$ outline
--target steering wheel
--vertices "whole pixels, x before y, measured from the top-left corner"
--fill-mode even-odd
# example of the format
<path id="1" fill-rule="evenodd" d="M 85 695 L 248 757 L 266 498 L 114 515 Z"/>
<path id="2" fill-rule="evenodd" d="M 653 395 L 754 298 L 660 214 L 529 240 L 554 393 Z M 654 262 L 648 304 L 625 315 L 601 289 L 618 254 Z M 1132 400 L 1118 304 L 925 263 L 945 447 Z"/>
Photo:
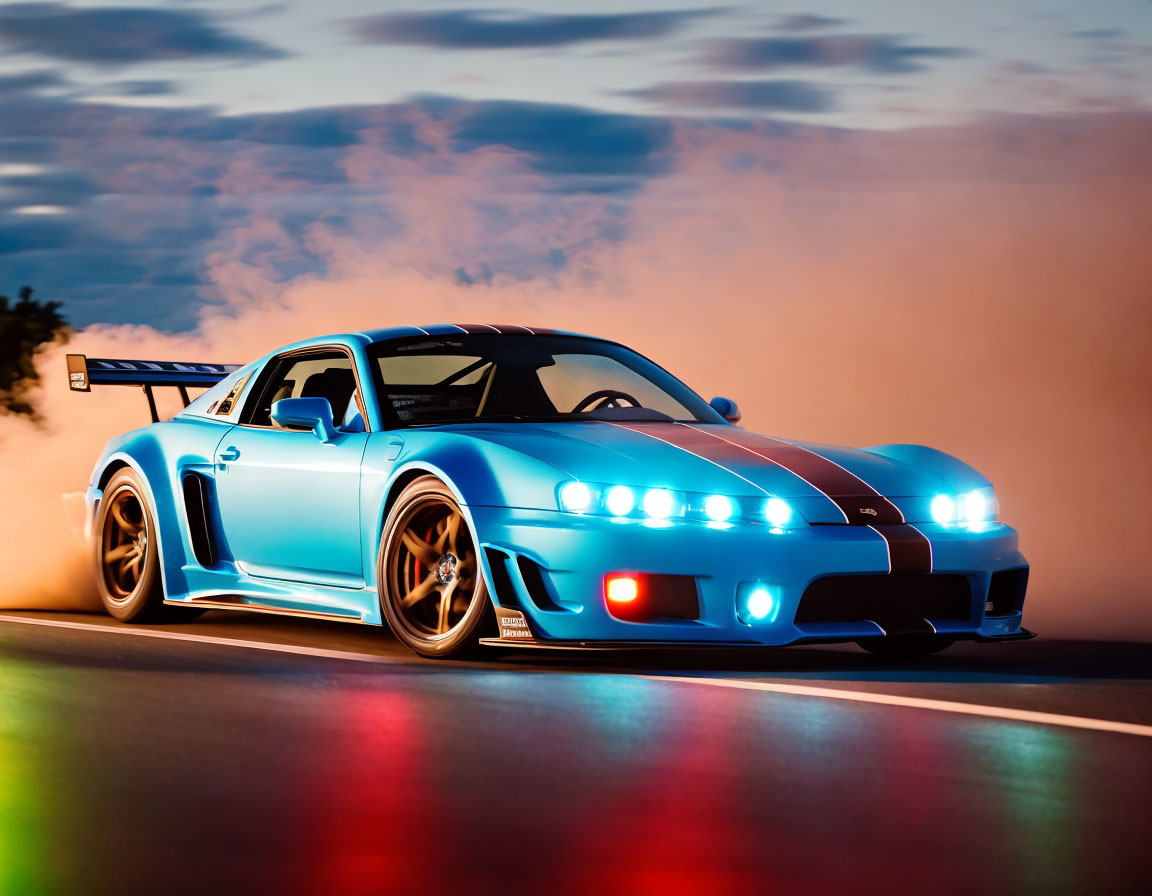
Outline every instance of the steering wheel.
<path id="1" fill-rule="evenodd" d="M 598 410 L 611 406 L 620 407 L 619 402 L 623 400 L 638 408 L 642 406 L 641 402 L 633 396 L 625 392 L 611 389 L 604 389 L 595 391 L 579 401 L 570 413 L 579 413 L 589 410 Z M 589 408 L 594 402 L 596 407 Z"/>

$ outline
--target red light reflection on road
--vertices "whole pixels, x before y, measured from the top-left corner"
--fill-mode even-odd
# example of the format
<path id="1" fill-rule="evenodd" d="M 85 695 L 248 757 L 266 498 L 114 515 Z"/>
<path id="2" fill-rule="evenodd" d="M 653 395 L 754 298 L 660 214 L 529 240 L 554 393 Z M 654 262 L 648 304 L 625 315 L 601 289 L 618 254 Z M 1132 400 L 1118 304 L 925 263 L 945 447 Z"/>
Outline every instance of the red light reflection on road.
<path id="1" fill-rule="evenodd" d="M 296 886 L 301 893 L 337 893 L 348 896 L 386 892 L 422 893 L 426 888 L 431 868 L 419 861 L 426 843 L 435 842 L 437 814 L 428 800 L 436 794 L 425 785 L 430 778 L 419 711 L 412 698 L 400 692 L 343 689 L 332 694 L 335 729 L 309 758 L 311 764 L 301 771 L 302 781 L 285 783 L 302 791 L 297 822 L 308 827 L 307 848 L 290 860 L 298 866 Z"/>

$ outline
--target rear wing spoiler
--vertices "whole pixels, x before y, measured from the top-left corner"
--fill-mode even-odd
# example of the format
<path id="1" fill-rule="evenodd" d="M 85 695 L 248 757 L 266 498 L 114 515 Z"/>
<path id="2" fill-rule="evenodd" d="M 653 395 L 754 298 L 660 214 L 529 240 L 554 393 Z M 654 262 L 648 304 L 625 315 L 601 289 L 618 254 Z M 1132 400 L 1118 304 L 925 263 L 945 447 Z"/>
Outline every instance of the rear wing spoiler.
<path id="1" fill-rule="evenodd" d="M 188 388 L 209 388 L 239 369 L 241 365 L 91 358 L 78 354 L 68 354 L 66 358 L 70 390 L 89 393 L 92 386 L 116 385 L 141 386 L 148 400 L 153 422 L 159 422 L 152 388 L 163 386 L 177 388 L 185 407 L 189 404 Z"/>

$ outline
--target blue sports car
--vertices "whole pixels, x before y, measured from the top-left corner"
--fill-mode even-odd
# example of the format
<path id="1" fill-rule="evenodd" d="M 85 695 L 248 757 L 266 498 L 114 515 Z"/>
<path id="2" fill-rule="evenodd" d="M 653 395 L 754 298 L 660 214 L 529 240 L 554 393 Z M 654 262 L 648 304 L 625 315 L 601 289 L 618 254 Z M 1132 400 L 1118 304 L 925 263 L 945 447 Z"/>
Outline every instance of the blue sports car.
<path id="1" fill-rule="evenodd" d="M 245 366 L 68 357 L 71 388 L 118 384 L 142 387 L 152 408 L 153 424 L 111 440 L 96 465 L 85 497 L 99 592 L 109 613 L 126 622 L 193 616 L 207 609 L 241 609 L 382 625 L 421 656 L 448 657 L 486 645 L 546 647 L 743 646 L 852 641 L 875 653 L 907 657 L 935 652 L 960 639 L 992 641 L 1032 637 L 1021 625 L 1028 570 L 1014 530 L 998 520 L 998 501 L 989 481 L 969 465 L 929 447 L 901 444 L 846 449 L 758 435 L 739 427 L 737 404 L 721 397 L 707 402 L 655 363 L 614 341 L 520 326 L 440 325 L 343 334 L 299 342 Z M 178 387 L 186 407 L 169 421 L 157 422 L 152 389 Z M 208 388 L 191 402 L 188 389 Z"/>

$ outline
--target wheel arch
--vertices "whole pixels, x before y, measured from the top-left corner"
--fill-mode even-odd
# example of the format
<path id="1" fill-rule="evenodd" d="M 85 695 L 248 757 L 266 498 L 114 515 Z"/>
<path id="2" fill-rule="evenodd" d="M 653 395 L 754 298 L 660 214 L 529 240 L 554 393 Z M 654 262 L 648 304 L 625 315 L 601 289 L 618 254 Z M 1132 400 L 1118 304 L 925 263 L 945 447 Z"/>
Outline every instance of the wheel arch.
<path id="1" fill-rule="evenodd" d="M 117 457 L 109 461 L 103 468 L 100 474 L 95 481 L 96 487 L 103 491 L 116 473 L 125 468 L 132 469 L 139 474 L 139 469 L 131 464 L 122 457 Z"/>
<path id="2" fill-rule="evenodd" d="M 491 572 L 489 568 L 481 534 L 464 495 L 452 475 L 440 466 L 425 459 L 402 464 L 393 473 L 384 490 L 384 496 L 375 515 L 371 556 L 372 583 L 379 594 L 380 585 L 377 567 L 385 523 L 400 494 L 413 482 L 425 476 L 434 476 L 450 490 L 457 501 L 470 528 L 477 548 L 478 565 L 485 584 L 488 600 L 493 606 L 497 606 Z"/>
<path id="3" fill-rule="evenodd" d="M 156 545 L 158 553 L 158 570 L 160 575 L 162 592 L 166 600 L 168 596 L 168 587 L 167 554 L 164 548 L 165 534 L 165 520 L 160 513 L 152 481 L 139 460 L 127 451 L 117 451 L 107 457 L 98 476 L 94 476 L 94 481 L 98 488 L 103 492 L 116 474 L 125 469 L 131 470 L 143 485 L 144 496 L 156 527 Z"/>

